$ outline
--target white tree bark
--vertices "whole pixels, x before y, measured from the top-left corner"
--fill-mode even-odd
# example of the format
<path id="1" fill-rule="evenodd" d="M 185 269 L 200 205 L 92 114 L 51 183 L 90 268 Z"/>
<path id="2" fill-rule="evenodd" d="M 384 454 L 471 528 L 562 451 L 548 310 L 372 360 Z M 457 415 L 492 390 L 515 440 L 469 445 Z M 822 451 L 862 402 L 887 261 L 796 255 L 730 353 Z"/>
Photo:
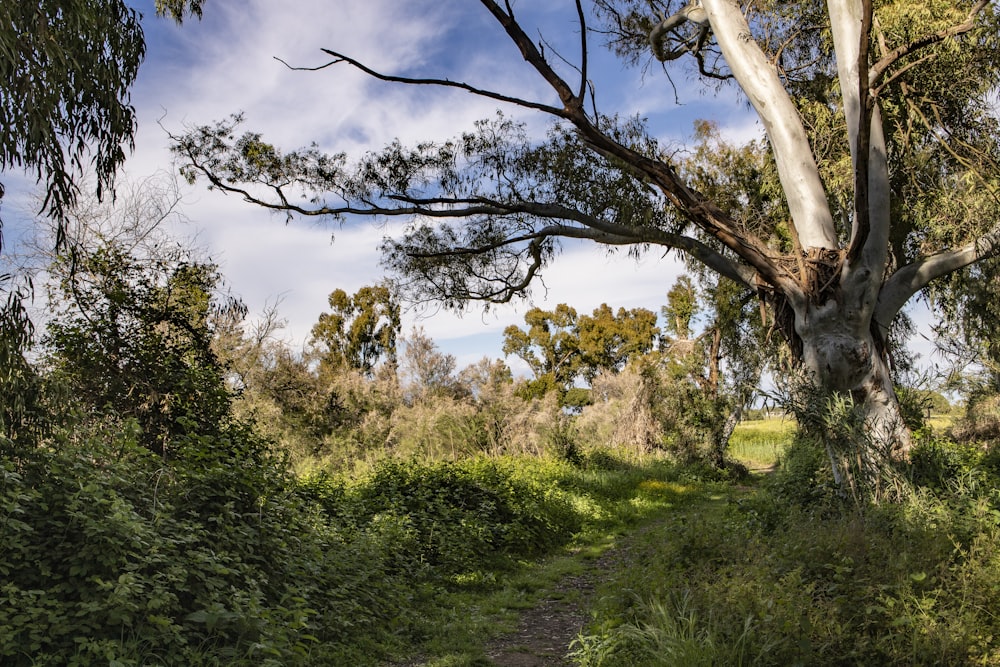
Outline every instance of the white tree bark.
<path id="1" fill-rule="evenodd" d="M 890 186 L 886 148 L 880 112 L 876 100 L 872 99 L 868 87 L 868 54 L 862 48 L 868 37 L 864 29 L 864 3 L 860 0 L 829 0 L 828 4 L 852 162 L 855 174 L 855 210 L 850 245 L 851 253 L 844 268 L 843 284 L 846 316 L 859 321 L 869 321 L 874 313 L 888 257 L 888 244 L 890 225 Z"/>
<path id="2" fill-rule="evenodd" d="M 738 4 L 732 0 L 703 0 L 713 32 L 732 73 L 760 117 L 774 151 L 780 179 L 802 249 L 815 248 L 834 249 L 838 246 L 836 230 L 805 128 L 791 99 L 781 82 L 775 65 L 769 61 L 751 35 L 750 29 Z"/>

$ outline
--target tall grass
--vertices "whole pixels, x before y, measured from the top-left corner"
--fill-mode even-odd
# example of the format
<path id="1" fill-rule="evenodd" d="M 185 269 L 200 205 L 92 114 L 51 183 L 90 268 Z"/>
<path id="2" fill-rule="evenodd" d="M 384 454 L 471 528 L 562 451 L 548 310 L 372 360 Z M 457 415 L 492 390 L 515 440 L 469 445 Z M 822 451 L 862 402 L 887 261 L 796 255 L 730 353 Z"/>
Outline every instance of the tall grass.
<path id="1" fill-rule="evenodd" d="M 796 446 L 784 455 L 789 464 L 756 488 L 734 487 L 698 503 L 679 506 L 653 531 L 636 532 L 629 546 L 629 556 L 599 590 L 594 624 L 576 643 L 574 658 L 585 667 L 620 665 L 1000 665 L 1000 491 L 1000 457 L 985 450 L 937 440 L 921 443 L 914 453 L 913 490 L 891 503 L 857 505 L 828 488 Z M 824 466 L 824 457 L 817 456 L 812 466 Z"/>
<path id="2" fill-rule="evenodd" d="M 752 470 L 758 470 L 768 468 L 776 464 L 794 436 L 796 428 L 796 422 L 790 418 L 775 417 L 757 420 L 743 421 L 737 426 L 730 440 L 729 454 Z"/>

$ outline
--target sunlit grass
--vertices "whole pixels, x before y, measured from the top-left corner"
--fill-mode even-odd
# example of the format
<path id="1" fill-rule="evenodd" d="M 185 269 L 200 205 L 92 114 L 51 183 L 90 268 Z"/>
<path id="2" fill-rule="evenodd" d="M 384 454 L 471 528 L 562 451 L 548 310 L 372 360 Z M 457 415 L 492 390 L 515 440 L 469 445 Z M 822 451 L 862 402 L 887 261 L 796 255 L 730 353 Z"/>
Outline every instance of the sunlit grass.
<path id="1" fill-rule="evenodd" d="M 732 436 L 729 449 L 730 455 L 752 470 L 766 468 L 775 464 L 794 436 L 796 425 L 793 419 L 776 417 L 767 419 L 743 421 L 738 425 Z"/>
<path id="2" fill-rule="evenodd" d="M 956 419 L 955 414 L 932 414 L 926 423 L 934 432 L 943 432 L 952 427 Z"/>

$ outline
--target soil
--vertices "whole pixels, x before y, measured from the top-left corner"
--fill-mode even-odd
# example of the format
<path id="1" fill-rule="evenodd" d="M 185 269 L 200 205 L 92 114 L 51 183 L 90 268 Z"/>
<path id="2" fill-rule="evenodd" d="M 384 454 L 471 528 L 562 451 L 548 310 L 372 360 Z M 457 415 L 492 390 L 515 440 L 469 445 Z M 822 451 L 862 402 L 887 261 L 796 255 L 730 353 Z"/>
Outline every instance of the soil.
<path id="1" fill-rule="evenodd" d="M 562 667 L 574 664 L 567 658 L 572 643 L 590 620 L 588 613 L 599 577 L 612 567 L 617 557 L 615 548 L 589 564 L 585 573 L 564 578 L 560 583 L 560 597 L 541 600 L 535 607 L 524 612 L 514 633 L 494 639 L 485 649 L 486 655 L 495 667 Z"/>

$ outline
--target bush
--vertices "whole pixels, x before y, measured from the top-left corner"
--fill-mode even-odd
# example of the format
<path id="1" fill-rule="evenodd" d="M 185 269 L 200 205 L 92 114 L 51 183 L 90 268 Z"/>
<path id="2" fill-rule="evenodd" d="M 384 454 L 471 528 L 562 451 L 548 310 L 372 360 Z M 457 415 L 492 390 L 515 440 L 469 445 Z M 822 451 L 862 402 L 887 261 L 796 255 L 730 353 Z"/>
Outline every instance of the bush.
<path id="1" fill-rule="evenodd" d="M 17 462 L 7 460 L 0 469 L 0 574 L 0 661 L 5 665 L 167 664 L 295 664 L 356 659 L 365 645 L 358 639 L 386 632 L 411 584 L 392 574 L 394 537 L 376 526 L 363 532 L 345 532 L 304 503 L 281 462 L 247 432 L 236 430 L 223 437 L 196 443 L 204 455 L 168 465 L 135 442 L 88 440 L 83 448 L 68 444 L 22 452 Z"/>
<path id="2" fill-rule="evenodd" d="M 512 465 L 493 460 L 480 459 L 453 463 L 418 464 L 384 461 L 345 496 L 355 509 L 354 521 L 358 526 L 378 521 L 391 521 L 412 531 L 410 558 L 446 575 L 474 571 L 487 567 L 502 567 L 514 558 L 539 554 L 568 541 L 580 527 L 580 521 L 567 499 L 535 482 L 517 475 Z"/>

